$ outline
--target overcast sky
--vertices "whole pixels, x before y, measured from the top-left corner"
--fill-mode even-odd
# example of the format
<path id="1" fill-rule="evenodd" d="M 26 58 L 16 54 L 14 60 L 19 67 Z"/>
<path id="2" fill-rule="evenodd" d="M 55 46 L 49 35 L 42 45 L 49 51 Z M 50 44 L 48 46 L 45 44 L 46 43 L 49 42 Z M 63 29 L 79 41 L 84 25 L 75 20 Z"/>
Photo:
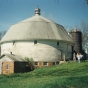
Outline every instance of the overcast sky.
<path id="1" fill-rule="evenodd" d="M 86 0 L 0 0 L 0 31 L 7 30 L 12 26 L 10 25 L 16 24 L 18 22 L 26 19 L 33 16 L 34 15 L 34 11 L 36 7 L 39 7 L 41 10 L 41 15 L 58 23 L 59 24 L 63 25 L 64 27 L 68 29 L 76 27 L 79 27 L 81 22 L 83 21 L 88 22 L 88 6 L 86 2 Z M 57 2 L 58 1 L 60 2 Z"/>

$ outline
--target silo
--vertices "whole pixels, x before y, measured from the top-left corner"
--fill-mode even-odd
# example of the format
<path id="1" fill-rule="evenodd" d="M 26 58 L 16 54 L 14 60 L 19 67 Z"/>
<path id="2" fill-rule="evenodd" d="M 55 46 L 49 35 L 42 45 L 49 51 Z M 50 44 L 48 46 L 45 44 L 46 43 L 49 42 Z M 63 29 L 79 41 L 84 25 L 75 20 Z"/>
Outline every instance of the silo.
<path id="1" fill-rule="evenodd" d="M 1 44 L 0 46 L 0 57 L 1 55 Z"/>
<path id="2" fill-rule="evenodd" d="M 74 40 L 74 46 L 73 50 L 76 52 L 77 52 L 81 53 L 82 51 L 82 32 L 76 29 L 75 29 L 70 32 L 72 36 L 73 42 Z"/>

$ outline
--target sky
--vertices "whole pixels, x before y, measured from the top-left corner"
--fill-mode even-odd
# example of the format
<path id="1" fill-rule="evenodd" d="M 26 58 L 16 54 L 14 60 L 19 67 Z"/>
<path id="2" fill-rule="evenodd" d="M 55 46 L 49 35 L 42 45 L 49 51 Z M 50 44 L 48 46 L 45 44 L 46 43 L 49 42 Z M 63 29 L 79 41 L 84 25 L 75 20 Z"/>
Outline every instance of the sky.
<path id="1" fill-rule="evenodd" d="M 34 16 L 35 12 L 34 12 L 37 7 L 41 9 L 41 15 L 61 25 L 62 25 L 68 30 L 72 28 L 79 28 L 82 21 L 86 22 L 87 24 L 88 22 L 88 3 L 87 5 L 86 0 L 0 0 L 0 31 L 7 31 L 12 25 L 17 23 L 21 21 L 31 17 Z"/>

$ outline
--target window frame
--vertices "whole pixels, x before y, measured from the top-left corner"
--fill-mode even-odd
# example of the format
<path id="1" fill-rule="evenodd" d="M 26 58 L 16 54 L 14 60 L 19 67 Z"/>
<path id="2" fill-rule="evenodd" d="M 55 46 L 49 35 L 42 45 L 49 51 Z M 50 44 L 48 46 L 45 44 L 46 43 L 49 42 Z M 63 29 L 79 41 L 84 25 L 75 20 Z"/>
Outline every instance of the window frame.
<path id="1" fill-rule="evenodd" d="M 57 46 L 59 46 L 59 41 L 57 41 Z"/>
<path id="2" fill-rule="evenodd" d="M 34 65 L 37 66 L 38 66 L 38 62 L 34 62 Z M 36 65 L 36 63 L 37 63 L 37 64 Z"/>
<path id="3" fill-rule="evenodd" d="M 10 65 L 8 64 L 6 64 L 6 70 L 9 70 L 10 69 Z"/>
<path id="4" fill-rule="evenodd" d="M 48 62 L 43 62 L 43 64 L 44 66 L 48 66 Z"/>
<path id="5" fill-rule="evenodd" d="M 52 62 L 52 65 L 56 65 L 56 62 Z"/>
<path id="6" fill-rule="evenodd" d="M 37 40 L 34 40 L 34 44 L 37 44 Z"/>

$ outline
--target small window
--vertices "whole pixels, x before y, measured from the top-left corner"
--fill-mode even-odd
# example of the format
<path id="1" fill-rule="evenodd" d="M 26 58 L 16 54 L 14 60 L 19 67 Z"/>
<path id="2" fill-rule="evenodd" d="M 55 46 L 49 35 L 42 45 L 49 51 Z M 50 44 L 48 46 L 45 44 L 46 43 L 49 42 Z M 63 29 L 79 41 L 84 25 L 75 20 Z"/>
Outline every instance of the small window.
<path id="1" fill-rule="evenodd" d="M 15 43 L 15 41 L 13 41 L 13 46 Z"/>
<path id="2" fill-rule="evenodd" d="M 52 62 L 52 65 L 55 65 L 55 62 Z"/>
<path id="3" fill-rule="evenodd" d="M 6 69 L 9 69 L 9 64 L 6 64 Z"/>
<path id="4" fill-rule="evenodd" d="M 38 62 L 34 62 L 34 65 L 38 65 Z"/>
<path id="5" fill-rule="evenodd" d="M 56 64 L 57 66 L 59 63 L 59 61 L 57 61 Z"/>
<path id="6" fill-rule="evenodd" d="M 57 45 L 59 45 L 59 42 L 57 42 Z"/>
<path id="7" fill-rule="evenodd" d="M 34 44 L 37 44 L 37 40 L 36 41 L 35 39 Z"/>
<path id="8" fill-rule="evenodd" d="M 47 62 L 44 62 L 45 67 L 47 64 Z"/>

